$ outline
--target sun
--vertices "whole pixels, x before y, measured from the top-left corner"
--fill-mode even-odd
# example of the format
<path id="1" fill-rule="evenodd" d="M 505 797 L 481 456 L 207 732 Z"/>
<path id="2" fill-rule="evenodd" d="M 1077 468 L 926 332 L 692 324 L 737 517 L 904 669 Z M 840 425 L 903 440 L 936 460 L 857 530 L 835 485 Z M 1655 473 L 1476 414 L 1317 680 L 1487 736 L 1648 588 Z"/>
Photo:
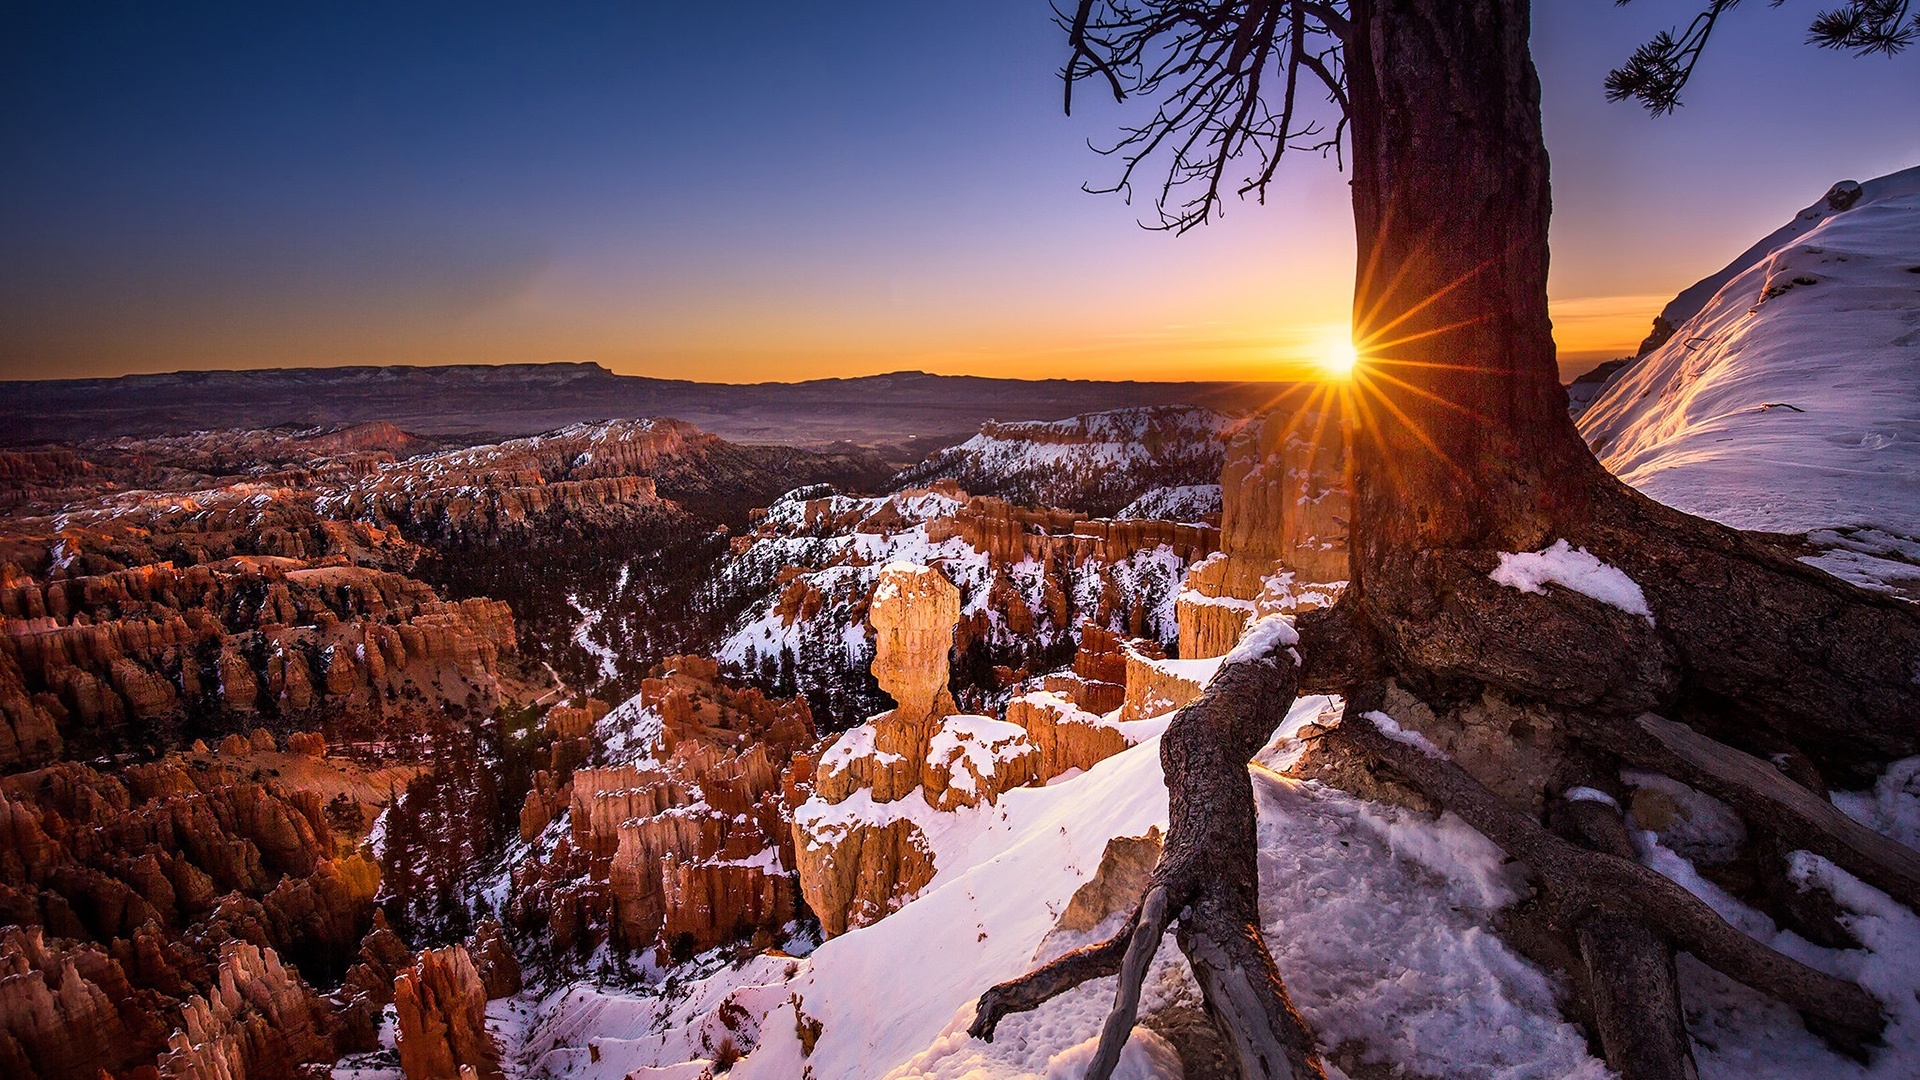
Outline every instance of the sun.
<path id="1" fill-rule="evenodd" d="M 1359 353 L 1347 332 L 1339 331 L 1328 335 L 1320 344 L 1313 358 L 1325 377 L 1344 379 L 1351 376 L 1359 360 Z"/>

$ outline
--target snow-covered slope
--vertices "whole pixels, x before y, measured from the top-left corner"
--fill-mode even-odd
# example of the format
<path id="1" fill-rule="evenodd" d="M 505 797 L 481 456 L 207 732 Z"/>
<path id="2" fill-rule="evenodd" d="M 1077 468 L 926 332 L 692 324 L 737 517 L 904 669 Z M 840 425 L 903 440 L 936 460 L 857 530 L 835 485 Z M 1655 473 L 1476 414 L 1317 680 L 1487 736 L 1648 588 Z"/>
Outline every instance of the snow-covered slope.
<path id="1" fill-rule="evenodd" d="M 1214 484 L 1218 481 L 1227 443 L 1246 421 L 1196 406 L 1153 406 L 1087 414 L 1050 422 L 988 423 L 976 436 L 901 473 L 895 480 L 896 487 L 920 486 L 949 478 L 974 495 L 996 495 L 1026 506 L 1052 506 L 1109 516 L 1156 487 Z"/>
<path id="2" fill-rule="evenodd" d="M 1157 487 L 1141 495 L 1115 516 L 1121 519 L 1151 519 L 1181 521 L 1201 521 L 1221 514 L 1223 506 L 1223 495 L 1221 485 L 1214 483 Z"/>
<path id="3" fill-rule="evenodd" d="M 1920 578 L 1920 466 L 1920 167 L 1865 183 L 1858 198 L 1841 211 L 1822 200 L 1724 270 L 1682 294 L 1668 310 L 1686 316 L 1669 341 L 1617 375 L 1579 419 L 1580 429 L 1606 465 L 1623 479 L 1665 503 L 1742 528 L 1806 534 L 1830 550 L 1818 563 L 1867 584 Z"/>

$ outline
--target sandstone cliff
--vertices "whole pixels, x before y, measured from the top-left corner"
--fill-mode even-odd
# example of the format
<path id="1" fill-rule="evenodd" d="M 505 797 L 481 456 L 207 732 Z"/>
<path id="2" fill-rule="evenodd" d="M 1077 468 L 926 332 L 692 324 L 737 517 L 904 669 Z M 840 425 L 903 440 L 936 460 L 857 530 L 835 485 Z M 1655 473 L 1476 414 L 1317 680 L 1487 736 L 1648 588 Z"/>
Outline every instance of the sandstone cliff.
<path id="1" fill-rule="evenodd" d="M 1288 613 L 1332 603 L 1347 575 L 1346 529 L 1349 512 L 1345 426 L 1339 417 L 1316 412 L 1272 413 L 1245 428 L 1228 447 L 1221 475 L 1223 502 L 1219 553 L 1191 567 L 1178 599 L 1179 656 L 1190 659 L 1218 656 L 1230 651 L 1245 626 L 1270 613 Z"/>
<path id="2" fill-rule="evenodd" d="M 468 1069 L 480 1080 L 501 1080 L 498 1045 L 485 1025 L 486 987 L 467 949 L 457 946 L 421 952 L 414 965 L 399 975 L 394 984 L 397 1044 L 402 1068 L 408 1080 L 459 1080 Z"/>

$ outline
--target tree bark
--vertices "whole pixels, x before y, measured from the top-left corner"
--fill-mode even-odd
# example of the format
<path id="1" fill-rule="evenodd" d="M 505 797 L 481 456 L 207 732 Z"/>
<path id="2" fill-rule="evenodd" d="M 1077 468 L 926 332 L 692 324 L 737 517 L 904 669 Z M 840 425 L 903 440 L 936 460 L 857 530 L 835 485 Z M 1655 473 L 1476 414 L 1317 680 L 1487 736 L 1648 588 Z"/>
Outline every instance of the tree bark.
<path id="1" fill-rule="evenodd" d="M 1463 548 L 1531 549 L 1548 537 L 1555 520 L 1579 514 L 1598 467 L 1569 420 L 1547 310 L 1549 172 L 1541 125 L 1538 79 L 1529 54 L 1530 8 L 1524 0 L 1355 0 L 1346 62 L 1351 104 L 1353 199 L 1358 266 L 1353 311 L 1355 339 L 1364 352 L 1359 377 L 1355 480 L 1356 590 L 1385 616 L 1403 603 L 1391 569 L 1421 551 Z"/>
<path id="2" fill-rule="evenodd" d="M 1289 639 L 1261 654 L 1232 656 L 1199 698 L 1178 712 L 1161 739 L 1161 760 L 1169 792 L 1169 829 L 1161 859 L 1150 878 L 1142 905 L 1115 939 L 1071 952 L 1026 975 L 989 989 L 979 1000 L 970 1034 L 989 1041 L 1004 1015 L 1030 1009 L 1090 979 L 1118 973 L 1122 977 L 1088 1079 L 1108 1078 L 1133 1027 L 1145 968 L 1170 921 L 1200 985 L 1205 1006 L 1246 1080 L 1311 1080 L 1325 1076 L 1311 1032 L 1294 1007 L 1261 934 L 1258 915 L 1256 811 L 1248 765 L 1294 698 L 1300 663 Z"/>

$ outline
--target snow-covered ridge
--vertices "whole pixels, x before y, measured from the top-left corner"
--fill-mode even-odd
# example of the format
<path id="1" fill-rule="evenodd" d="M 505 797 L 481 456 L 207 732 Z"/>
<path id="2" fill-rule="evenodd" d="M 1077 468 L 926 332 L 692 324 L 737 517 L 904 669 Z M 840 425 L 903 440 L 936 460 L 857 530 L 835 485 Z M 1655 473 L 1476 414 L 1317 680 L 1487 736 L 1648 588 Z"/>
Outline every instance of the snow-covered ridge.
<path id="1" fill-rule="evenodd" d="M 1920 166 L 1868 182 L 1843 211 L 1823 201 L 1669 305 L 1685 314 L 1702 292 L 1711 289 L 1667 342 L 1615 376 L 1577 423 L 1610 470 L 1659 501 L 1742 528 L 1792 533 L 1830 530 L 1828 546 L 1845 550 L 1819 558 L 1818 564 L 1866 584 L 1920 576 L 1907 550 L 1920 535 L 1920 173 Z"/>
<path id="2" fill-rule="evenodd" d="M 1219 515 L 1223 507 L 1223 496 L 1221 486 L 1215 483 L 1157 487 L 1141 495 L 1115 516 L 1120 519 L 1148 519 L 1182 521 L 1198 521 Z"/>
<path id="3" fill-rule="evenodd" d="M 939 453 L 896 477 L 896 486 L 918 486 L 949 478 L 973 494 L 999 496 L 1027 506 L 1054 506 L 1111 516 L 1154 489 L 1210 485 L 1218 481 L 1227 443 L 1247 422 L 1195 406 L 1158 406 L 1094 413 L 1048 422 L 987 423 L 975 437 Z"/>

